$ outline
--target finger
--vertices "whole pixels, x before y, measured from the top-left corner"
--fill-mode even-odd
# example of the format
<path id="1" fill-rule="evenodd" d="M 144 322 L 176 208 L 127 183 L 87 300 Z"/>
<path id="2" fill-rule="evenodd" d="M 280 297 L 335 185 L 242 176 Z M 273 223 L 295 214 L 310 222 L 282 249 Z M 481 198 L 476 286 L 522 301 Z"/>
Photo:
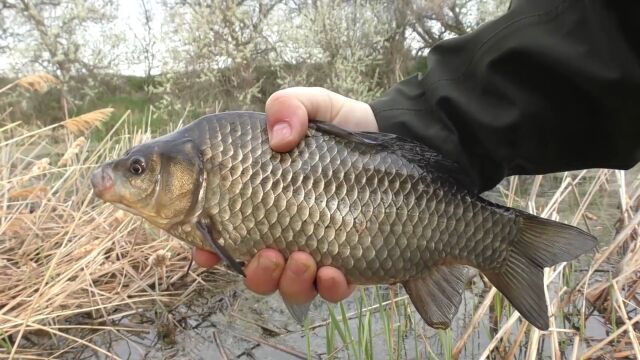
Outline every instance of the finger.
<path id="1" fill-rule="evenodd" d="M 198 248 L 195 248 L 193 254 L 193 260 L 201 267 L 208 268 L 212 267 L 216 265 L 221 261 L 220 257 L 216 254 L 206 250 Z"/>
<path id="2" fill-rule="evenodd" d="M 309 119 L 331 122 L 347 129 L 358 131 L 377 131 L 378 129 L 375 117 L 369 105 L 363 102 L 348 98 L 320 87 L 295 87 L 278 91 L 271 95 L 266 104 L 265 108 L 271 147 L 276 151 L 285 152 L 294 148 L 304 136 L 308 126 Z"/>
<path id="3" fill-rule="evenodd" d="M 285 266 L 285 259 L 278 251 L 271 249 L 263 249 L 254 256 L 245 269 L 246 276 L 245 283 L 247 288 L 258 294 L 265 295 L 271 294 L 277 290 L 279 285 L 279 280 Z"/>
<path id="4" fill-rule="evenodd" d="M 306 108 L 299 98 L 291 92 L 284 91 L 280 91 L 273 94 L 266 103 L 267 125 L 271 147 L 274 151 L 285 152 L 289 151 L 295 147 L 301 140 L 304 136 L 308 126 L 308 114 Z"/>
<path id="5" fill-rule="evenodd" d="M 296 106 L 301 105 L 304 110 L 307 119 L 309 119 L 332 122 L 340 115 L 345 106 L 350 107 L 357 101 L 320 87 L 292 87 L 275 92 L 267 101 L 266 106 L 266 111 L 268 115 L 273 109 L 278 109 L 282 106 L 281 101 L 285 101 L 287 106 Z M 272 119 L 278 122 L 279 118 L 277 117 Z"/>
<path id="6" fill-rule="evenodd" d="M 349 285 L 343 273 L 337 269 L 329 266 L 324 266 L 317 270 L 316 282 L 317 290 L 322 298 L 330 302 L 339 302 L 349 297 L 355 289 L 355 286 Z"/>
<path id="7" fill-rule="evenodd" d="M 314 284 L 316 273 L 316 264 L 313 258 L 309 254 L 302 252 L 293 252 L 288 259 L 279 282 L 279 290 L 284 300 L 289 303 L 296 304 L 302 304 L 309 303 L 317 294 Z"/>

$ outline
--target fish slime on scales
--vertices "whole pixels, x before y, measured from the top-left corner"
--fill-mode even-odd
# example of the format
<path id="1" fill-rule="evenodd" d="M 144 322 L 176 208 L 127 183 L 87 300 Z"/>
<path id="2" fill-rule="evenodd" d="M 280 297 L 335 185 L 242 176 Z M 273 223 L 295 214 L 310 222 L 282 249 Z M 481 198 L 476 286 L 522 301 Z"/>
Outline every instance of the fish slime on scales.
<path id="1" fill-rule="evenodd" d="M 461 302 L 469 266 L 479 269 L 531 325 L 543 330 L 550 326 L 544 297 L 543 268 L 574 259 L 596 246 L 595 237 L 575 227 L 490 202 L 468 190 L 460 167 L 424 145 L 392 134 L 348 131 L 324 122 L 310 121 L 307 135 L 296 148 L 287 153 L 273 152 L 269 146 L 265 114 L 250 112 L 228 112 L 203 117 L 176 131 L 132 148 L 120 158 L 106 163 L 95 170 L 91 180 L 96 196 L 143 218 L 189 244 L 217 252 L 236 272 L 245 275 L 239 261 L 246 261 L 262 248 L 274 248 L 286 256 L 295 251 L 307 251 L 320 266 L 332 266 L 341 270 L 351 284 L 379 284 L 402 283 L 416 309 L 429 325 L 436 328 L 448 328 Z M 286 304 L 298 322 L 306 317 L 308 306 Z"/>

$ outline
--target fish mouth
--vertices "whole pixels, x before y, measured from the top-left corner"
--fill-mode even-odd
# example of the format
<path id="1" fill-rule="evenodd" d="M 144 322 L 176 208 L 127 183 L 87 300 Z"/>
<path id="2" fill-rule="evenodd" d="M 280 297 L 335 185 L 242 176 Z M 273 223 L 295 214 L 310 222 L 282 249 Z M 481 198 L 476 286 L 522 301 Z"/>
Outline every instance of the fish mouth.
<path id="1" fill-rule="evenodd" d="M 93 188 L 94 194 L 99 198 L 105 201 L 113 200 L 114 179 L 114 175 L 112 169 L 106 166 L 102 166 L 92 172 L 91 179 L 91 184 Z"/>

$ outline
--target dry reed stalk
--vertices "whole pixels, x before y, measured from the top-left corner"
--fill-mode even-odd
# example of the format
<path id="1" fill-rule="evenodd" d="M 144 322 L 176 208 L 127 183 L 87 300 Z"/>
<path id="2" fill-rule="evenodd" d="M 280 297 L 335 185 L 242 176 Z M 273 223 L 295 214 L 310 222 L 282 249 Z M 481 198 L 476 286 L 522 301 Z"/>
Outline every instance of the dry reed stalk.
<path id="1" fill-rule="evenodd" d="M 60 123 L 73 133 L 77 135 L 81 135 L 85 134 L 94 127 L 97 126 L 99 127 L 102 123 L 108 119 L 114 110 L 113 108 L 106 108 L 97 110 L 72 118 L 66 120 Z"/>
<path id="2" fill-rule="evenodd" d="M 579 333 L 574 336 L 574 344 L 573 349 L 570 360 L 575 360 L 578 358 L 578 354 L 580 345 L 580 335 Z"/>
<path id="3" fill-rule="evenodd" d="M 487 346 L 481 355 L 480 354 L 479 360 L 487 359 L 495 347 L 511 327 L 519 318 L 519 314 L 515 311 L 499 331 L 493 338 Z"/>
<path id="4" fill-rule="evenodd" d="M 527 328 L 528 330 L 529 324 L 527 323 L 523 323 L 519 330 L 517 335 L 509 351 L 505 357 L 504 360 L 509 360 L 513 359 L 520 346 L 520 344 L 524 338 Z"/>
<path id="5" fill-rule="evenodd" d="M 584 353 L 580 357 L 584 359 L 592 357 L 595 354 L 599 352 L 599 350 L 607 345 L 617 338 L 621 334 L 626 331 L 633 331 L 633 325 L 639 321 L 640 321 L 640 314 L 632 319 L 627 323 L 609 335 L 609 336 L 590 348 Z"/>
<path id="6" fill-rule="evenodd" d="M 22 124 L 22 121 L 17 121 L 0 128 L 0 133 L 1 133 Z M 6 116 L 7 113 L 6 113 L 1 116 L 0 117 L 1 118 L 5 116 Z"/>
<path id="7" fill-rule="evenodd" d="M 75 158 L 76 154 L 80 152 L 86 145 L 87 142 L 85 138 L 81 136 L 73 142 L 71 146 L 67 150 L 63 156 L 59 161 L 57 165 L 58 167 L 69 166 Z"/>
<path id="8" fill-rule="evenodd" d="M 60 125 L 59 122 L 58 124 L 54 124 L 35 130 L 27 132 L 25 134 L 18 136 L 12 138 L 1 143 L 0 142 L 0 146 L 4 146 L 18 142 L 26 138 L 33 137 L 39 134 L 52 129 Z"/>
<path id="9" fill-rule="evenodd" d="M 548 216 L 553 210 L 559 206 L 559 204 L 566 196 L 571 190 L 570 185 L 579 181 L 587 172 L 586 170 L 580 173 L 574 180 L 569 177 L 565 177 L 560 187 L 557 189 L 552 198 L 547 204 L 545 208 L 541 213 L 542 217 Z"/>
<path id="10" fill-rule="evenodd" d="M 585 294 L 587 290 L 586 287 L 588 280 L 589 276 L 592 275 L 595 270 L 624 242 L 640 223 L 640 212 L 638 212 L 630 221 L 616 236 L 613 240 L 611 244 L 603 251 L 597 254 L 592 263 L 588 273 L 578 285 L 578 287 L 585 287 Z"/>
<path id="11" fill-rule="evenodd" d="M 636 357 L 636 359 L 640 359 L 640 345 L 639 345 L 635 330 L 632 326 L 629 325 L 629 319 L 626 308 L 623 302 L 623 298 L 615 281 L 611 283 L 614 290 L 618 310 L 618 314 L 622 317 L 625 323 L 626 327 L 628 331 L 628 335 L 632 343 L 633 347 Z"/>
<path id="12" fill-rule="evenodd" d="M 586 208 L 590 203 L 593 197 L 598 190 L 601 185 L 605 182 L 611 171 L 602 169 L 604 170 L 599 170 L 596 179 L 592 184 L 587 193 L 584 199 L 580 202 L 580 206 L 574 215 L 574 217 L 570 224 L 575 226 L 583 215 Z"/>
<path id="13" fill-rule="evenodd" d="M 221 358 L 224 360 L 228 360 L 228 357 L 227 352 L 224 346 L 221 342 L 218 335 L 217 336 L 217 331 L 213 331 L 213 338 L 216 345 L 220 354 Z"/>
<path id="14" fill-rule="evenodd" d="M 29 326 L 40 330 L 44 330 L 53 334 L 68 338 L 73 340 L 92 349 L 110 357 L 118 358 L 118 357 L 94 345 L 89 343 L 82 339 L 77 338 L 73 336 L 60 332 L 56 330 L 51 327 L 46 327 L 35 323 L 29 322 Z M 9 357 L 12 358 L 15 356 L 15 350 L 17 349 L 17 345 L 15 345 L 12 350 L 12 352 Z M 1 315 L 0 317 L 3 318 L 14 321 L 17 320 L 7 316 Z M 25 324 L 26 327 L 26 321 Z"/>
<path id="15" fill-rule="evenodd" d="M 465 346 L 468 339 L 475 330 L 477 325 L 485 314 L 487 310 L 490 306 L 497 291 L 496 287 L 491 287 L 483 302 L 478 308 L 469 324 L 467 324 L 466 329 L 462 337 L 458 341 L 452 352 L 452 356 L 454 359 L 458 359 Z"/>
<path id="16" fill-rule="evenodd" d="M 34 162 L 30 169 L 28 173 L 24 176 L 19 177 L 14 179 L 14 183 L 18 186 L 22 186 L 30 179 L 36 176 L 41 175 L 45 173 L 49 170 L 50 166 L 50 158 L 43 158 Z"/>
<path id="17" fill-rule="evenodd" d="M 541 332 L 538 328 L 532 327 L 529 337 L 529 342 L 527 347 L 527 351 L 525 357 L 525 359 L 530 360 L 535 360 L 537 356 L 540 337 Z"/>
<path id="18" fill-rule="evenodd" d="M 113 302 L 109 304 L 96 305 L 70 310 L 58 311 L 33 317 L 31 321 L 38 321 L 47 322 L 72 316 L 95 310 L 99 310 L 110 307 L 116 307 L 126 305 L 135 305 L 135 309 L 128 312 L 124 312 L 112 315 L 107 319 L 113 319 L 125 315 L 129 315 L 137 313 L 140 311 L 141 306 L 136 304 L 157 300 L 158 296 L 147 296 L 138 298 Z M 8 333 L 12 332 L 12 328 L 20 325 L 24 321 L 17 318 L 16 319 L 6 323 L 0 323 L 0 329 Z M 0 313 L 0 317 L 2 317 L 3 313 Z"/>
<path id="19" fill-rule="evenodd" d="M 552 360 L 558 360 L 562 359 L 557 331 L 550 331 L 551 340 L 552 348 Z M 556 328 L 556 323 L 554 313 L 555 315 L 554 306 L 549 306 L 550 316 L 550 328 Z M 558 303 L 557 301 L 554 301 L 554 305 Z M 559 294 L 556 300 L 561 296 Z"/>
<path id="20" fill-rule="evenodd" d="M 60 252 L 56 252 L 46 272 L 32 303 L 28 308 L 26 315 L 24 318 L 25 320 L 20 328 L 13 347 L 11 353 L 11 357 L 15 356 L 16 351 L 24 334 L 26 326 L 30 319 L 39 301 L 43 295 L 43 291 L 48 282 L 51 277 L 53 272 L 54 266 L 59 258 Z M 61 246 L 64 247 L 69 239 L 69 236 L 65 236 Z M 77 217 L 74 222 L 71 224 L 71 228 L 74 229 L 78 223 Z M 85 205 L 87 203 L 85 200 Z"/>
<path id="21" fill-rule="evenodd" d="M 27 199 L 33 196 L 41 198 L 47 195 L 49 190 L 47 186 L 41 185 L 37 185 L 39 186 L 34 186 L 25 188 L 21 188 L 13 190 L 8 193 L 8 198 L 11 200 Z"/>
<path id="22" fill-rule="evenodd" d="M 618 175 L 620 186 L 619 190 L 621 207 L 621 217 L 626 226 L 620 229 L 609 246 L 595 257 L 587 273 L 580 283 L 580 287 L 584 286 L 584 305 L 588 301 L 599 310 L 602 315 L 606 317 L 607 312 L 616 307 L 617 313 L 625 324 L 622 329 L 628 329 L 628 334 L 634 348 L 633 353 L 640 351 L 635 332 L 631 324 L 634 320 L 629 321 L 624 302 L 624 297 L 619 288 L 619 284 L 624 284 L 630 275 L 636 273 L 640 266 L 640 251 L 637 237 L 634 237 L 634 232 L 640 224 L 640 209 L 636 209 L 637 213 L 633 215 L 632 202 L 627 201 L 627 187 L 623 186 L 624 176 Z M 610 281 L 597 283 L 588 288 L 589 280 L 594 271 L 617 250 L 625 243 L 630 244 L 626 255 L 617 268 L 617 275 Z M 616 332 L 606 339 L 586 352 L 585 357 L 591 356 L 612 340 L 616 339 L 620 332 Z M 635 297 L 636 288 L 634 283 L 631 283 L 629 295 Z M 611 293 L 608 291 L 610 286 L 615 290 Z M 635 281 L 636 277 L 632 277 L 630 281 Z"/>

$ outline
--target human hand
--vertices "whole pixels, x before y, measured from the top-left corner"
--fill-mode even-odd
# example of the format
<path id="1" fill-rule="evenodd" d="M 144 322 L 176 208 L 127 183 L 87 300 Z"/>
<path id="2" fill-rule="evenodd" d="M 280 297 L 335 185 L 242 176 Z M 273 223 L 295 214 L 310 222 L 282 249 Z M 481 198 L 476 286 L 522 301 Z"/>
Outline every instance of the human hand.
<path id="1" fill-rule="evenodd" d="M 278 91 L 270 96 L 266 104 L 267 122 L 271 146 L 274 151 L 285 152 L 292 150 L 302 139 L 307 131 L 309 119 L 329 122 L 346 129 L 357 131 L 378 131 L 377 123 L 374 115 L 369 105 L 363 102 L 348 98 L 325 89 L 316 87 L 312 88 L 296 87 Z"/>
<path id="2" fill-rule="evenodd" d="M 302 139 L 307 131 L 309 119 L 326 121 L 350 130 L 363 131 L 378 131 L 377 124 L 371 108 L 365 103 L 334 93 L 322 88 L 309 88 L 297 87 L 278 91 L 269 98 L 266 104 L 267 123 L 271 148 L 276 151 L 285 152 L 292 150 Z M 247 288 L 259 294 L 266 295 L 278 290 L 285 301 L 292 304 L 302 304 L 310 302 L 318 293 L 327 301 L 338 302 L 348 297 L 353 291 L 354 287 L 349 285 L 344 275 L 337 269 L 327 266 L 318 268 L 313 258 L 305 252 L 293 252 L 286 261 L 280 253 L 273 249 L 263 249 L 254 256 L 245 268 L 246 277 L 245 282 Z M 216 254 L 197 248 L 194 253 L 194 259 L 197 264 L 204 267 L 213 267 L 221 260 Z"/>

